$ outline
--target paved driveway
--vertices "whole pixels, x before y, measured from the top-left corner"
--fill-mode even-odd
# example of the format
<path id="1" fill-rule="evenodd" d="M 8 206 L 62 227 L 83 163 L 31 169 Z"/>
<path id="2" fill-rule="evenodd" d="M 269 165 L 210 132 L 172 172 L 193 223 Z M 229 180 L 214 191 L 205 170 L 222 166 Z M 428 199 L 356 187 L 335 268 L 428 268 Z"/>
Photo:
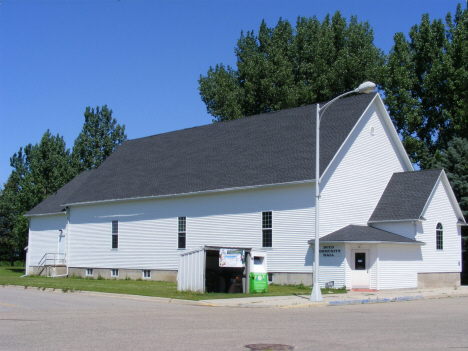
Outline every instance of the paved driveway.
<path id="1" fill-rule="evenodd" d="M 67 293 L 39 291 L 35 289 L 0 288 L 0 350 L 236 350 L 246 350 L 245 344 L 268 343 L 293 345 L 296 350 L 325 350 L 438 349 L 468 348 L 468 297 L 463 297 L 363 305 L 282 309 L 264 308 L 240 308 L 210 307 Z"/>

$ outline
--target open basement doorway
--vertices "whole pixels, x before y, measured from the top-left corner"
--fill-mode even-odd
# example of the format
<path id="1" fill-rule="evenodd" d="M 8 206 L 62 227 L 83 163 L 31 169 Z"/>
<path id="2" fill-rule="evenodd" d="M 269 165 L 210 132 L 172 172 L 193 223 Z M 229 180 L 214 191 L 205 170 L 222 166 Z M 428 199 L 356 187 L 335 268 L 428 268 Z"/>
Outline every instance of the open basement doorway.
<path id="1" fill-rule="evenodd" d="M 249 248 L 239 247 L 230 247 L 205 246 L 179 254 L 179 259 L 177 281 L 177 289 L 180 291 L 197 291 L 201 293 L 209 292 L 222 293 L 248 293 L 250 290 L 250 280 L 254 278 L 258 275 L 263 275 L 265 279 L 261 280 L 266 282 L 267 267 L 266 252 Z M 254 279 L 252 284 L 252 288 L 258 288 L 259 283 Z"/>
<path id="2" fill-rule="evenodd" d="M 205 284 L 206 292 L 225 293 L 243 293 L 248 292 L 247 282 L 248 284 L 248 268 L 246 262 L 248 261 L 247 256 L 250 257 L 250 249 L 244 248 L 218 248 L 212 247 L 206 250 L 206 261 Z"/>

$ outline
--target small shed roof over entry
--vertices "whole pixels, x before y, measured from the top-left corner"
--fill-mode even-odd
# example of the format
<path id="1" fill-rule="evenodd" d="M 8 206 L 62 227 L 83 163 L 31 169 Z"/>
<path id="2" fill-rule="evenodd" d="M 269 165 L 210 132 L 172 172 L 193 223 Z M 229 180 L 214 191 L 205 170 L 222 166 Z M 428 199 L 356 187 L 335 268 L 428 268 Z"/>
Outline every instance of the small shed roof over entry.
<path id="1" fill-rule="evenodd" d="M 356 225 L 349 225 L 325 236 L 319 239 L 321 243 L 341 242 L 362 243 L 389 243 L 412 244 L 424 245 L 424 243 L 406 237 L 373 227 Z M 315 243 L 314 239 L 309 240 L 309 244 Z"/>

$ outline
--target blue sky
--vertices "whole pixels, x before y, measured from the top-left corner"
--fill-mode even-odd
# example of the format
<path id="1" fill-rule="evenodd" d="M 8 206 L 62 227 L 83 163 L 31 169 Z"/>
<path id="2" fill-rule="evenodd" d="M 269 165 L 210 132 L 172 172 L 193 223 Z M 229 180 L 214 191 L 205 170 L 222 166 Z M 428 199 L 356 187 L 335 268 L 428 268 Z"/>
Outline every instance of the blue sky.
<path id="1" fill-rule="evenodd" d="M 209 67 L 218 64 L 235 65 L 234 49 L 241 31 L 258 30 L 263 18 L 271 28 L 281 17 L 295 23 L 298 17 L 317 17 L 321 22 L 327 13 L 334 14 L 337 9 L 349 20 L 351 15 L 357 15 L 360 21 L 368 21 L 374 30 L 375 44 L 388 53 L 392 46 L 394 33 L 399 32 L 408 33 L 412 25 L 419 24 L 423 13 L 429 13 L 431 19 L 445 18 L 447 12 L 454 13 L 458 1 L 424 0 L 389 1 L 373 0 L 336 1 L 298 0 L 285 1 L 171 0 L 43 0 L 0 0 L 0 185 L 6 181 L 11 171 L 8 159 L 23 146 L 38 143 L 46 130 L 63 136 L 70 150 L 84 123 L 83 114 L 87 106 L 95 107 L 107 104 L 120 124 L 125 124 L 128 138 L 132 139 L 211 123 L 212 117 L 208 114 L 197 89 L 200 75 L 205 75 Z"/>

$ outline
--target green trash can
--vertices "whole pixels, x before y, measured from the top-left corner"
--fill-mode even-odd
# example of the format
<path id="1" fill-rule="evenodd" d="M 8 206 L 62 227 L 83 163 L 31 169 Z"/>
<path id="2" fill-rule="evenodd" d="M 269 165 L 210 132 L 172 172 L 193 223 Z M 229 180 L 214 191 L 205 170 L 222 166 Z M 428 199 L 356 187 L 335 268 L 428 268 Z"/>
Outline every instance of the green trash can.
<path id="1" fill-rule="evenodd" d="M 267 273 L 257 273 L 251 272 L 250 275 L 250 293 L 257 292 L 268 292 L 268 284 Z"/>

